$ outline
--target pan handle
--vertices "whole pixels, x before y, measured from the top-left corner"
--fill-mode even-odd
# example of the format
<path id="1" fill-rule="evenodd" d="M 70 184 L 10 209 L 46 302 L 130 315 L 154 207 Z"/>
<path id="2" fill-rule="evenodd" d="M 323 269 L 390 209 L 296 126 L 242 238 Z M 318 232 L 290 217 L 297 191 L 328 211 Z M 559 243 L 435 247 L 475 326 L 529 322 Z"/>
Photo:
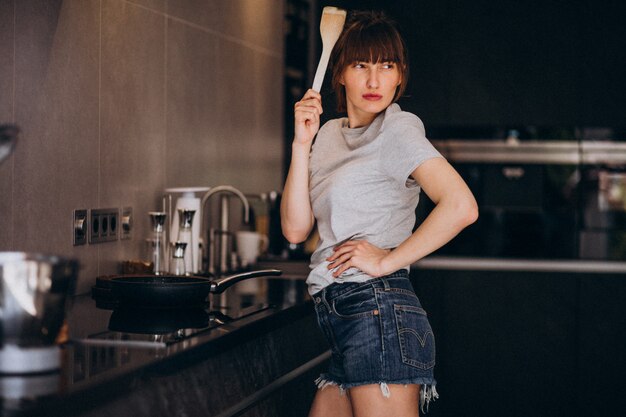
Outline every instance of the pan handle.
<path id="1" fill-rule="evenodd" d="M 256 277 L 273 276 L 279 276 L 283 273 L 281 270 L 273 269 L 268 269 L 266 270 L 259 270 L 246 272 L 225 277 L 221 279 L 215 281 L 211 283 L 210 290 L 211 293 L 220 293 L 222 292 L 234 284 L 243 280 Z"/>

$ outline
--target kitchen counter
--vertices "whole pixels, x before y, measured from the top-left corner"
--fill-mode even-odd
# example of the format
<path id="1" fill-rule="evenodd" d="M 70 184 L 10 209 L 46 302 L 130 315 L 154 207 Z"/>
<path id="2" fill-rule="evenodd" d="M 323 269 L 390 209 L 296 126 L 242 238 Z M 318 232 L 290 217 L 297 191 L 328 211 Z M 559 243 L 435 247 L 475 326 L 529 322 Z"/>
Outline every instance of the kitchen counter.
<path id="1" fill-rule="evenodd" d="M 116 410 L 133 410 L 134 415 L 178 415 L 168 407 L 176 401 L 176 387 L 187 385 L 186 396 L 204 385 L 208 391 L 196 393 L 205 399 L 197 400 L 196 411 L 180 411 L 184 414 L 200 412 L 204 415 L 237 415 L 237 411 L 251 406 L 252 394 L 268 396 L 271 392 L 257 393 L 296 368 L 305 373 L 319 366 L 328 356 L 321 334 L 316 331 L 312 306 L 303 278 L 293 275 L 289 277 L 262 278 L 237 284 L 220 295 L 212 294 L 210 308 L 187 312 L 154 310 L 148 311 L 122 310 L 100 299 L 96 302 L 89 294 L 75 297 L 68 319 L 69 341 L 61 346 L 62 366 L 59 372 L 34 375 L 0 376 L 2 415 L 12 416 L 33 415 L 115 415 Z M 210 385 L 227 388 L 227 394 L 208 390 Z M 205 401 L 208 395 L 216 398 L 212 402 Z M 205 378 L 201 381 L 188 382 L 195 378 Z M 236 404 L 240 400 L 247 400 L 247 404 Z"/>
<path id="2" fill-rule="evenodd" d="M 99 298 L 97 303 L 90 295 L 75 296 L 68 320 L 69 341 L 62 346 L 62 368 L 57 372 L 34 375 L 0 376 L 1 416 L 98 416 L 123 414 L 144 415 L 187 415 L 234 416 L 261 400 L 266 411 L 244 415 L 281 415 L 280 405 L 297 403 L 305 411 L 314 393 L 313 382 L 328 360 L 327 345 L 317 327 L 305 281 L 308 270 L 307 261 L 265 261 L 258 268 L 276 268 L 284 271 L 281 278 L 265 278 L 238 283 L 221 295 L 212 295 L 211 308 L 186 314 L 157 311 L 142 313 L 115 309 Z M 463 303 L 479 296 L 467 296 L 470 286 L 482 295 L 486 288 L 495 293 L 482 306 L 492 305 L 503 296 L 498 291 L 510 294 L 526 294 L 524 299 L 543 300 L 554 309 L 554 292 L 572 286 L 570 297 L 592 291 L 599 285 L 611 287 L 606 296 L 621 294 L 618 280 L 626 270 L 626 262 L 520 260 L 432 256 L 412 265 L 411 278 L 439 334 L 438 349 L 445 354 L 447 336 L 458 320 L 455 306 L 464 311 L 473 309 Z M 299 384 L 287 389 L 276 386 L 279 382 L 291 378 Z M 439 374 L 448 385 L 457 377 L 446 378 L 445 361 L 440 367 Z M 446 302 L 460 285 L 463 297 Z M 299 395 L 305 395 L 300 401 L 283 401 Z M 531 308 L 544 313 L 547 307 Z M 546 317 L 542 316 L 537 325 L 544 323 Z M 612 302 L 602 302 L 603 309 Z M 484 318 L 473 323 L 489 322 Z M 460 339 L 450 338 L 451 345 Z M 263 400 L 275 396 L 276 401 Z M 543 288 L 552 282 L 555 287 Z M 447 314 L 456 317 L 447 321 Z"/>

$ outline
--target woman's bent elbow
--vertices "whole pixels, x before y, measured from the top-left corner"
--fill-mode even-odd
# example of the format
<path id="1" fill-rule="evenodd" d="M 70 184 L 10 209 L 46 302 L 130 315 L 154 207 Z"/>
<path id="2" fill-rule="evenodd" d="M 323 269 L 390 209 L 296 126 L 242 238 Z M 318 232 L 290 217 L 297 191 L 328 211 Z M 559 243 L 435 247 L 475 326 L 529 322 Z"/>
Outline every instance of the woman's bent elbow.
<path id="1" fill-rule="evenodd" d="M 283 235 L 288 242 L 293 244 L 297 244 L 305 241 L 310 233 L 310 230 L 304 231 L 306 230 L 298 230 L 291 228 L 283 226 L 282 231 Z"/>
<path id="2" fill-rule="evenodd" d="M 299 234 L 295 233 L 288 233 L 283 231 L 283 235 L 288 242 L 292 244 L 296 244 L 301 243 L 305 241 L 308 235 Z"/>
<path id="3" fill-rule="evenodd" d="M 467 201 L 459 201 L 455 204 L 453 218 L 453 223 L 459 231 L 464 229 L 472 224 L 477 221 L 478 217 L 478 208 L 477 204 L 475 200 L 472 199 Z"/>
<path id="4" fill-rule="evenodd" d="M 476 222 L 479 216 L 478 206 L 476 202 L 474 201 L 467 204 L 463 209 L 461 215 L 463 226 L 464 228 Z"/>

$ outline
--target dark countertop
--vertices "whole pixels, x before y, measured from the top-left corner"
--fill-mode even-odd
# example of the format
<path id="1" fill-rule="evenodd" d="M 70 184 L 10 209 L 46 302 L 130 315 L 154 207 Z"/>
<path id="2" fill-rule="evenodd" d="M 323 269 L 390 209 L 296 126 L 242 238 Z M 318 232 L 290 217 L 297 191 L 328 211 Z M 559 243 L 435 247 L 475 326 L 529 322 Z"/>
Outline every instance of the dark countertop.
<path id="1" fill-rule="evenodd" d="M 200 361 L 313 313 L 312 307 L 303 277 L 291 275 L 278 278 L 260 278 L 239 283 L 219 295 L 212 293 L 209 308 L 184 312 L 151 310 L 150 312 L 120 309 L 92 299 L 91 295 L 75 296 L 67 322 L 69 341 L 61 346 L 62 365 L 59 371 L 44 374 L 0 376 L 0 403 L 3 416 L 40 415 L 52 415 L 67 407 L 68 402 L 85 402 L 103 395 L 114 386 L 116 390 L 128 384 L 135 375 L 164 367 L 187 365 Z"/>

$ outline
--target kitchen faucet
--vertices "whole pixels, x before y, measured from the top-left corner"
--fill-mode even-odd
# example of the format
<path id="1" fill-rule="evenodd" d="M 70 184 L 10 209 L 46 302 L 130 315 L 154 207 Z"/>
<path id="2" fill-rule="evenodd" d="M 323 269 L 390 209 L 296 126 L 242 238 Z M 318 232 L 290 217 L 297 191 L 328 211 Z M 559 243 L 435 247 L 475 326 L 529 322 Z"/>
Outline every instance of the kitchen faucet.
<path id="1" fill-rule="evenodd" d="M 221 195 L 220 220 L 220 229 L 216 230 L 212 228 L 209 229 L 208 268 L 208 272 L 214 274 L 223 274 L 228 272 L 229 268 L 228 262 L 230 253 L 228 244 L 229 238 L 229 195 Z M 201 206 L 203 211 L 206 203 L 213 195 L 221 193 L 228 193 L 236 195 L 242 201 L 244 208 L 244 222 L 248 224 L 250 210 L 248 200 L 242 192 L 232 186 L 226 185 L 222 185 L 211 189 L 202 197 Z M 219 257 L 215 256 L 216 234 L 219 234 Z"/>

